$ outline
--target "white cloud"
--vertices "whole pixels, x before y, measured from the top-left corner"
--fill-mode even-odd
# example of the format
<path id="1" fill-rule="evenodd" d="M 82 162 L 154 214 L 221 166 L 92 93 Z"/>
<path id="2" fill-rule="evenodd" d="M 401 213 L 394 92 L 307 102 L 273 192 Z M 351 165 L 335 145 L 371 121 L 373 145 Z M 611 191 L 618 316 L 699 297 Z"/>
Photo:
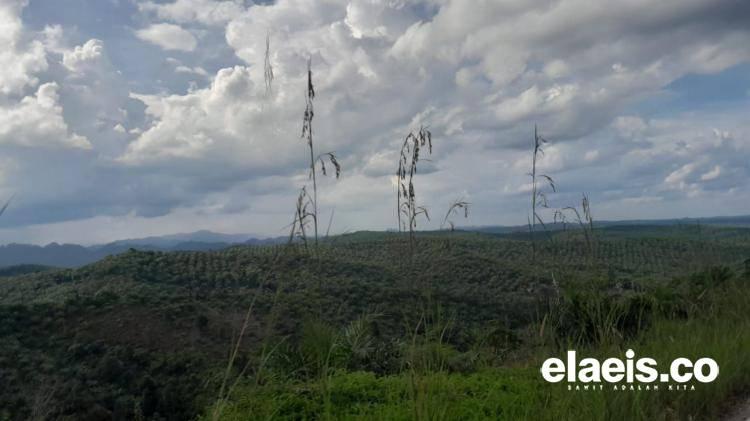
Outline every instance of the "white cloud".
<path id="1" fill-rule="evenodd" d="M 398 156 L 397 151 L 378 151 L 369 156 L 363 168 L 363 173 L 368 176 L 372 177 L 389 176 L 395 174 L 393 163 L 397 162 Z"/>
<path id="2" fill-rule="evenodd" d="M 672 185 L 676 185 L 684 182 L 685 179 L 693 172 L 695 168 L 695 164 L 689 163 L 684 165 L 680 168 L 670 173 L 665 179 L 665 183 Z"/>
<path id="3" fill-rule="evenodd" d="M 88 217 L 95 212 L 110 215 L 165 215 L 189 208 L 192 222 L 203 215 L 216 221 L 235 211 L 263 215 L 263 229 L 289 223 L 278 211 L 294 201 L 294 190 L 306 181 L 306 146 L 299 137 L 304 98 L 307 59 L 311 57 L 316 90 L 314 127 L 317 152 L 336 151 L 345 171 L 341 181 L 319 180 L 324 211 L 336 206 L 337 225 L 359 228 L 392 226 L 393 220 L 391 175 L 404 134 L 424 123 L 434 133 L 435 149 L 418 176 L 420 204 L 438 208 L 464 191 L 475 204 L 471 224 L 525 222 L 528 203 L 524 189 L 534 123 L 551 142 L 539 168 L 555 177 L 561 192 L 550 197 L 552 206 L 578 203 L 582 191 L 589 193 L 601 217 L 629 211 L 631 216 L 673 216 L 680 209 L 712 210 L 702 205 L 734 191 L 737 208 L 750 194 L 740 181 L 747 179 L 748 133 L 746 103 L 719 113 L 701 108 L 658 118 L 636 105 L 664 93 L 665 86 L 689 73 L 713 73 L 750 59 L 748 7 L 729 0 L 627 0 L 602 6 L 585 0 L 483 2 L 481 6 L 460 0 L 279 0 L 256 5 L 232 0 L 138 1 L 141 21 L 157 23 L 136 32 L 139 37 L 164 48 L 182 51 L 178 61 L 153 51 L 108 50 L 104 42 L 93 40 L 69 49 L 59 27 L 48 27 L 43 33 L 12 35 L 16 46 L 0 71 L 0 84 L 11 95 L 0 102 L 6 114 L 24 105 L 41 114 L 40 96 L 29 92 L 40 83 L 56 80 L 61 96 L 47 112 L 60 140 L 79 134 L 91 140 L 95 158 L 85 161 L 54 160 L 78 175 L 75 182 L 87 186 L 69 192 L 70 212 L 38 217 L 36 221 Z M 59 185 L 59 180 L 38 169 L 50 166 L 39 154 L 17 160 L 22 167 L 9 172 L 10 184 L 36 174 L 35 185 Z M 270 32 L 274 93 L 267 98 L 263 78 L 265 39 Z M 137 71 L 122 69 L 133 79 L 127 80 L 107 61 L 110 54 L 116 63 L 143 60 Z M 17 72 L 11 69 L 23 54 L 48 60 L 47 69 L 39 59 Z M 58 208 L 60 193 L 37 198 L 38 208 Z M 29 144 L 50 144 L 46 136 L 25 132 Z M 33 54 L 34 38 L 43 39 L 41 54 Z M 19 23 L 17 1 L 12 17 L 6 21 Z"/>
<path id="4" fill-rule="evenodd" d="M 407 6 L 407 1 L 373 0 L 352 0 L 346 6 L 346 15 L 344 21 L 351 31 L 353 37 L 358 39 L 363 38 L 385 38 L 393 40 L 412 24 L 416 18 L 415 14 Z"/>
<path id="5" fill-rule="evenodd" d="M 206 25 L 221 25 L 226 23 L 241 13 L 245 10 L 244 3 L 242 0 L 176 0 L 170 3 L 156 3 L 151 1 L 147 1 L 137 4 L 140 11 L 154 13 L 161 19 L 184 24 L 196 22 Z"/>
<path id="6" fill-rule="evenodd" d="M 663 201 L 663 197 L 659 196 L 640 196 L 636 197 L 625 197 L 620 200 L 627 204 L 636 204 L 634 205 L 650 204 Z"/>
<path id="7" fill-rule="evenodd" d="M 209 75 L 207 71 L 201 67 L 197 66 L 192 68 L 187 66 L 182 65 L 178 65 L 180 66 L 175 67 L 175 72 L 180 73 L 196 74 L 204 77 L 208 77 Z"/>
<path id="8" fill-rule="evenodd" d="M 721 166 L 717 165 L 711 170 L 701 175 L 700 179 L 703 181 L 708 181 L 713 180 L 719 177 L 721 173 Z"/>
<path id="9" fill-rule="evenodd" d="M 139 96 L 146 104 L 153 123 L 130 145 L 121 160 L 132 165 L 180 168 L 179 161 L 227 164 L 214 170 L 233 172 L 242 160 L 261 175 L 299 174 L 303 145 L 296 144 L 307 58 L 311 55 L 317 92 L 315 127 L 320 150 L 336 150 L 346 163 L 344 173 L 379 178 L 392 172 L 391 158 L 406 130 L 420 124 L 429 125 L 436 138 L 435 178 L 452 168 L 445 156 L 468 163 L 460 172 L 484 174 L 474 182 L 479 186 L 495 185 L 497 178 L 515 179 L 527 169 L 509 166 L 491 171 L 472 166 L 470 159 L 527 163 L 528 154 L 515 155 L 519 146 L 525 150 L 534 123 L 539 123 L 542 133 L 555 143 L 541 162 L 547 171 L 571 173 L 568 188 L 579 190 L 610 188 L 615 178 L 572 175 L 617 159 L 628 163 L 617 175 L 651 185 L 653 196 L 663 183 L 687 194 L 692 171 L 651 171 L 649 181 L 639 174 L 646 166 L 665 165 L 664 154 L 672 154 L 668 164 L 681 169 L 700 153 L 718 154 L 704 137 L 694 139 L 681 121 L 651 120 L 621 113 L 636 100 L 658 93 L 664 86 L 688 73 L 718 71 L 748 58 L 737 39 L 750 40 L 750 33 L 737 22 L 696 31 L 693 22 L 724 19 L 709 0 L 673 1 L 648 10 L 646 0 L 633 0 L 599 8 L 581 0 L 496 3 L 477 6 L 458 1 L 349 1 L 314 3 L 298 0 L 280 0 L 271 4 L 253 6 L 227 21 L 226 41 L 248 66 L 222 70 L 211 87 L 183 95 Z M 262 70 L 266 35 L 270 31 L 275 97 L 264 98 Z M 202 21 L 194 15 L 173 13 L 168 19 L 182 23 Z M 233 79 L 240 86 L 228 92 L 219 87 Z M 176 72 L 196 70 L 190 66 L 174 63 Z M 684 39 L 680 48 L 674 49 L 675 36 Z M 514 186 L 528 182 L 522 176 Z M 637 193 L 631 188 L 619 195 Z"/>
<path id="10" fill-rule="evenodd" d="M 584 156 L 584 160 L 590 162 L 595 161 L 599 158 L 599 154 L 600 155 L 598 150 L 589 150 L 591 151 L 586 151 Z"/>
<path id="11" fill-rule="evenodd" d="M 302 145 L 296 141 L 297 127 L 290 131 L 288 127 L 276 128 L 263 123 L 274 121 L 271 112 L 264 112 L 258 100 L 263 95 L 263 89 L 257 89 L 251 80 L 248 68 L 237 66 L 219 71 L 210 87 L 193 91 L 186 95 L 175 95 L 164 97 L 144 95 L 133 95 L 147 106 L 146 113 L 154 119 L 154 124 L 149 127 L 130 144 L 120 161 L 132 165 L 168 165 L 167 161 L 178 159 L 208 162 L 225 162 L 225 167 L 215 169 L 220 172 L 234 166 L 245 166 L 249 168 L 264 168 L 268 171 L 275 172 L 274 165 L 289 161 L 289 156 Z"/>
<path id="12" fill-rule="evenodd" d="M 146 28 L 136 31 L 136 35 L 143 40 L 154 44 L 166 50 L 193 51 L 197 45 L 197 40 L 190 32 L 177 25 L 165 23 L 153 24 Z"/>
<path id="13" fill-rule="evenodd" d="M 70 131 L 62 116 L 62 108 L 59 104 L 58 85 L 54 82 L 40 85 L 35 95 L 24 97 L 17 105 L 6 107 L 0 107 L 0 144 L 12 144 L 30 147 L 51 146 L 59 146 L 75 148 L 88 149 L 92 147 L 87 139 Z"/>
<path id="14" fill-rule="evenodd" d="M 644 136 L 646 131 L 649 127 L 645 121 L 642 118 L 634 116 L 619 116 L 613 120 L 612 126 L 617 130 L 618 134 L 624 138 L 631 140 L 638 140 Z"/>
<path id="15" fill-rule="evenodd" d="M 46 25 L 42 31 L 44 41 L 43 42 L 45 47 L 48 51 L 52 51 L 56 53 L 60 53 L 65 51 L 64 40 L 65 35 L 62 26 L 58 24 L 53 24 L 51 25 Z"/>
<path id="16" fill-rule="evenodd" d="M 48 69 L 48 65 L 43 43 L 37 40 L 29 40 L 24 37 L 23 26 L 20 16 L 21 11 L 26 5 L 28 1 L 12 0 L 4 0 L 0 6 L 0 43 L 3 47 L 0 51 L 0 94 L 8 95 L 13 94 L 20 94 L 28 86 L 35 87 L 38 83 L 37 74 Z"/>
<path id="17" fill-rule="evenodd" d="M 70 72 L 77 73 L 83 73 L 93 67 L 96 67 L 98 63 L 102 58 L 103 54 L 103 42 L 97 39 L 91 39 L 84 44 L 76 47 L 72 50 L 64 51 L 62 63 Z"/>

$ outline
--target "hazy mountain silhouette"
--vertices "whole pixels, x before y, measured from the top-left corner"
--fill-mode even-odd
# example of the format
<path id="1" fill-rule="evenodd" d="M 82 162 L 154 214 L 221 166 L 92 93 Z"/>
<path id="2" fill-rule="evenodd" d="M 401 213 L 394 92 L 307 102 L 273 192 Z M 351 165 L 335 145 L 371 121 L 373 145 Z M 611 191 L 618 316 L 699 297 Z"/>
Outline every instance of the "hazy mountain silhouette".
<path id="1" fill-rule="evenodd" d="M 266 245 L 283 243 L 288 237 L 257 238 L 249 234 L 224 234 L 205 230 L 189 233 L 120 240 L 105 244 L 85 247 L 80 245 L 52 243 L 44 246 L 21 244 L 16 243 L 0 246 L 0 268 L 19 265 L 38 265 L 60 267 L 77 267 L 97 261 L 109 255 L 118 254 L 133 248 L 140 250 L 169 251 L 205 251 L 222 249 L 234 245 Z M 597 227 L 628 226 L 710 225 L 719 226 L 750 227 L 750 215 L 738 216 L 695 218 L 683 218 L 652 220 L 594 221 Z M 460 227 L 464 231 L 472 231 L 496 234 L 523 233 L 529 228 L 525 226 L 483 226 L 481 227 Z M 563 224 L 548 224 L 547 229 L 554 230 L 563 229 Z M 571 221 L 567 224 L 566 228 L 576 228 L 577 224 Z"/>
<path id="2" fill-rule="evenodd" d="M 222 249 L 234 245 L 258 245 L 275 244 L 283 241 L 287 237 L 271 238 L 254 238 L 247 234 L 225 234 L 208 231 L 199 231 L 194 233 L 190 233 L 121 240 L 101 245 L 85 246 L 74 244 L 64 244 L 52 243 L 45 246 L 12 243 L 7 245 L 0 246 L 0 267 L 4 267 L 20 265 L 39 265 L 70 268 L 82 266 L 99 260 L 109 255 L 118 254 L 133 248 L 140 250 L 169 251 L 205 251 Z"/>

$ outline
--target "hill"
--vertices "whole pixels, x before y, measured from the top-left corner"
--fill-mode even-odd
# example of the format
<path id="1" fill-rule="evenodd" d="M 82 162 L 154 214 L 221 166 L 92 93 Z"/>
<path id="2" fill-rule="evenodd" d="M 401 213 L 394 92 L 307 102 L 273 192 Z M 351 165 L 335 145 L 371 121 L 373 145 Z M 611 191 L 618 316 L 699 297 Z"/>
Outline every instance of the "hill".
<path id="1" fill-rule="evenodd" d="M 373 331 L 366 360 L 349 360 L 352 367 L 381 375 L 396 375 L 403 368 L 403 350 L 411 331 L 427 335 L 431 325 L 446 326 L 440 336 L 452 371 L 474 370 L 473 350 L 491 332 L 496 361 L 506 361 L 526 340 L 526 328 L 536 322 L 560 293 L 558 285 L 599 285 L 608 294 L 638 297 L 652 288 L 679 308 L 681 287 L 665 287 L 674 280 L 718 265 L 740 274 L 750 254 L 750 228 L 678 227 L 604 228 L 597 230 L 595 248 L 589 249 L 578 231 L 553 232 L 551 241 L 540 242 L 535 256 L 527 238 L 475 233 L 434 233 L 421 236 L 412 255 L 404 238 L 397 234 L 365 232 L 334 237 L 313 254 L 299 246 L 236 246 L 213 251 L 128 251 L 77 269 L 61 269 L 0 279 L 0 369 L 5 385 L 0 392 L 0 405 L 11 419 L 25 419 L 40 411 L 52 418 L 99 419 L 131 419 L 138 413 L 150 419 L 189 419 L 206 410 L 217 396 L 232 343 L 247 325 L 234 367 L 255 367 L 267 344 L 275 350 L 268 366 L 309 379 L 311 363 L 296 352 L 313 338 L 323 338 L 367 316 Z"/>
<path id="2" fill-rule="evenodd" d="M 243 234 L 235 235 L 215 233 L 208 231 L 199 231 L 194 233 L 121 240 L 102 245 L 84 246 L 73 244 L 62 244 L 54 243 L 44 246 L 21 244 L 11 244 L 0 246 L 0 268 L 9 266 L 22 265 L 38 265 L 68 268 L 80 267 L 100 260 L 107 256 L 119 254 L 133 248 L 140 250 L 161 251 L 204 251 L 217 250 L 238 244 L 257 245 L 277 244 L 284 239 L 278 238 L 268 238 L 264 239 L 252 238 Z"/>
<path id="3" fill-rule="evenodd" d="M 22 265 L 9 266 L 0 268 L 0 277 L 8 277 L 41 272 L 48 271 L 56 269 L 56 268 L 49 266 L 29 264 L 20 264 Z"/>
<path id="4" fill-rule="evenodd" d="M 180 245 L 193 243 L 198 244 L 241 244 L 246 242 L 256 240 L 250 234 L 227 234 L 214 232 L 205 230 L 194 232 L 160 236 L 154 236 L 141 238 L 121 240 L 116 241 L 106 244 L 107 247 L 117 247 L 148 246 L 153 248 L 168 249 L 179 247 Z"/>
<path id="5" fill-rule="evenodd" d="M 620 227 L 662 227 L 666 226 L 689 227 L 713 226 L 716 227 L 735 227 L 750 228 L 750 215 L 742 215 L 738 216 L 723 216 L 691 218 L 647 219 L 621 220 L 598 220 L 594 221 L 594 225 L 599 228 Z M 528 232 L 528 225 L 520 225 L 518 226 L 493 226 L 461 227 L 465 231 L 480 232 L 500 234 L 519 233 Z M 549 223 L 545 225 L 548 230 L 558 231 L 568 229 L 576 229 L 578 225 L 574 222 L 566 223 Z"/>

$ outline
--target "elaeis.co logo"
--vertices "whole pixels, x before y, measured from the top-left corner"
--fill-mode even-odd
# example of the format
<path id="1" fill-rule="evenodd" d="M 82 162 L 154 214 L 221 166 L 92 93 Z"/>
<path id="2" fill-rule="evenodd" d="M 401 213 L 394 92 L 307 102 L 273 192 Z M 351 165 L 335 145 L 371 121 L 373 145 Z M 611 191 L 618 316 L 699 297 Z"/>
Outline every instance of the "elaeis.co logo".
<path id="1" fill-rule="evenodd" d="M 719 376 L 719 366 L 716 361 L 710 358 L 701 358 L 694 361 L 687 358 L 677 358 L 669 363 L 668 370 L 660 371 L 656 360 L 649 357 L 635 358 L 635 352 L 629 348 L 625 353 L 625 360 L 618 358 L 608 358 L 603 361 L 593 358 L 584 358 L 579 361 L 575 350 L 567 351 L 566 359 L 552 358 L 545 360 L 540 369 L 541 375 L 547 382 L 554 383 L 567 382 L 568 390 L 575 391 L 604 390 L 605 386 L 614 390 L 670 390 L 695 390 L 696 383 L 711 383 Z"/>

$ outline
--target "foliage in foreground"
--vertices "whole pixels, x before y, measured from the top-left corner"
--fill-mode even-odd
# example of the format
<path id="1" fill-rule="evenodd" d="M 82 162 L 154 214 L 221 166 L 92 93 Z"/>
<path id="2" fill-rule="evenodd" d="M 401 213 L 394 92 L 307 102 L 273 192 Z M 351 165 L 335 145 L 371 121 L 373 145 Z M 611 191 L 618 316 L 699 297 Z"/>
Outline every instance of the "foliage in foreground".
<path id="1" fill-rule="evenodd" d="M 447 366 L 424 369 L 408 365 L 398 374 L 379 376 L 371 372 L 333 369 L 326 376 L 306 379 L 274 378 L 263 384 L 244 384 L 224 411 L 222 420 L 254 419 L 465 420 L 501 419 L 569 420 L 655 420 L 718 419 L 726 409 L 725 404 L 750 385 L 750 323 L 745 310 L 750 300 L 750 287 L 746 278 L 731 279 L 733 274 L 725 269 L 713 269 L 670 283 L 669 288 L 683 289 L 670 297 L 650 295 L 652 305 L 644 310 L 644 295 L 615 310 L 605 295 L 590 291 L 584 297 L 566 298 L 557 320 L 549 330 L 537 324 L 536 346 L 521 360 L 504 367 L 480 366 L 468 373 L 456 371 Z M 602 391 L 569 391 L 566 384 L 546 384 L 537 371 L 543 359 L 563 353 L 567 348 L 576 348 L 580 354 L 602 359 L 613 356 L 622 358 L 626 349 L 633 348 L 641 356 L 653 357 L 663 366 L 679 356 L 695 359 L 708 356 L 721 364 L 720 378 L 710 384 L 695 383 L 695 390 L 669 390 L 664 384 L 661 391 L 621 391 L 606 385 Z M 649 321 L 637 329 L 626 322 L 634 307 L 640 308 L 642 316 L 648 313 Z M 573 335 L 566 326 L 573 313 L 580 323 Z M 610 317 L 602 317 L 581 307 L 603 309 Z"/>

